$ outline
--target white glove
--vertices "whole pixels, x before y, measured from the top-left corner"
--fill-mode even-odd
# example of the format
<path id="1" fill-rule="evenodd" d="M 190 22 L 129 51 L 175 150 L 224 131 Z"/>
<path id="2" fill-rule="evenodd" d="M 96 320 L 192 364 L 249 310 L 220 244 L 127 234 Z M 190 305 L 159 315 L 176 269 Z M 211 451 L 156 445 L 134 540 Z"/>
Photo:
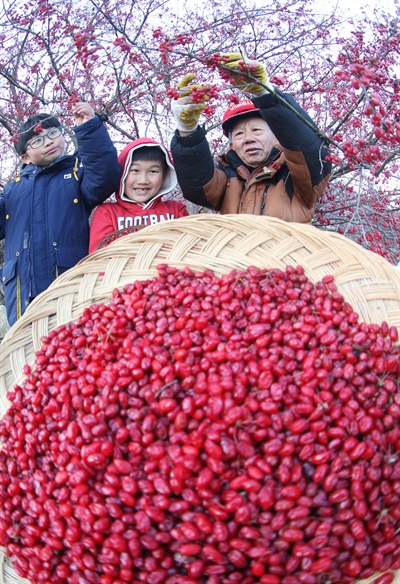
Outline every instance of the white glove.
<path id="1" fill-rule="evenodd" d="M 206 103 L 209 99 L 208 95 L 203 93 L 209 86 L 199 84 L 190 86 L 190 82 L 195 78 L 195 74 L 189 73 L 182 78 L 178 85 L 178 92 L 180 97 L 177 99 L 172 99 L 171 106 L 171 111 L 173 112 L 178 130 L 184 132 L 193 132 L 197 128 L 200 116 L 205 107 Z M 196 95 L 196 101 L 193 100 Z"/>
<path id="2" fill-rule="evenodd" d="M 229 73 L 233 75 L 234 79 L 230 81 L 234 86 L 257 97 L 267 93 L 268 92 L 274 92 L 274 89 L 270 83 L 266 71 L 265 66 L 261 63 L 257 61 L 244 58 L 240 53 L 229 53 L 221 55 L 221 65 L 230 69 Z M 254 79 L 259 80 L 262 85 L 256 83 Z"/>

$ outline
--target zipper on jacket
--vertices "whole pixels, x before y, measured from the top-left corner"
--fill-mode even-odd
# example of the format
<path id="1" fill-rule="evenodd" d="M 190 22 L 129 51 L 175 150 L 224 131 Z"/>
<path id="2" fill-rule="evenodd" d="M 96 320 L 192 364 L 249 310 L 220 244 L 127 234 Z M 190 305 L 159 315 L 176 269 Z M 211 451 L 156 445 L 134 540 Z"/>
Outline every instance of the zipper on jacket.
<path id="1" fill-rule="evenodd" d="M 20 278 L 18 274 L 17 273 L 17 278 L 16 297 L 16 318 L 17 320 L 21 317 L 22 313 L 21 306 L 21 295 Z"/>
<path id="2" fill-rule="evenodd" d="M 268 191 L 268 185 L 267 185 L 264 190 L 262 200 L 260 211 L 260 215 L 264 215 L 265 204 L 267 189 Z"/>
<path id="3" fill-rule="evenodd" d="M 79 180 L 77 173 L 79 169 L 78 168 L 78 157 L 76 157 L 74 166 L 73 171 L 74 179 L 75 177 L 76 181 L 80 181 Z"/>

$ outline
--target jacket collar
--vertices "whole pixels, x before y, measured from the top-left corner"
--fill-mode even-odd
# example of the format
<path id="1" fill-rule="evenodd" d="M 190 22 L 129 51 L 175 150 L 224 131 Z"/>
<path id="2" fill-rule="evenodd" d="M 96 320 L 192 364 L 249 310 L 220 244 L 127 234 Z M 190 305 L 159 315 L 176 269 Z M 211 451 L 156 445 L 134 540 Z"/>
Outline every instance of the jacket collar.
<path id="1" fill-rule="evenodd" d="M 217 157 L 217 160 L 220 165 L 225 168 L 229 167 L 234 169 L 237 174 L 243 179 L 247 181 L 251 179 L 259 180 L 272 178 L 274 176 L 281 166 L 279 159 L 282 155 L 282 151 L 276 148 L 273 148 L 267 161 L 263 164 L 256 168 L 247 166 L 240 158 L 234 150 L 230 149 L 221 155 Z"/>
<path id="2" fill-rule="evenodd" d="M 63 155 L 52 162 L 49 166 L 45 167 L 40 166 L 31 164 L 23 164 L 21 167 L 20 176 L 27 176 L 34 173 L 36 174 L 41 171 L 49 169 L 58 164 L 62 165 L 63 162 L 68 161 L 71 157 L 77 155 Z"/>

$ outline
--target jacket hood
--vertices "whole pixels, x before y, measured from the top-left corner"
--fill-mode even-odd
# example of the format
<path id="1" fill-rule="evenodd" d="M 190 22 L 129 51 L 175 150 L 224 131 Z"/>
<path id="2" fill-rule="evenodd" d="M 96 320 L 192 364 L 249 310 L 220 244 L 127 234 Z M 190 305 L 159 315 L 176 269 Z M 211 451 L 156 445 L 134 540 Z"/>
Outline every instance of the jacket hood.
<path id="1" fill-rule="evenodd" d="M 177 177 L 169 151 L 160 143 L 150 138 L 145 137 L 135 140 L 130 143 L 123 149 L 118 158 L 118 161 L 122 169 L 120 181 L 116 196 L 117 201 L 123 203 L 125 202 L 130 203 L 134 202 L 124 196 L 124 186 L 125 180 L 130 168 L 132 159 L 133 152 L 139 148 L 146 147 L 152 147 L 156 146 L 160 148 L 164 154 L 168 166 L 165 178 L 158 193 L 151 199 L 141 206 L 146 209 L 151 206 L 153 202 L 174 189 L 178 185 Z"/>

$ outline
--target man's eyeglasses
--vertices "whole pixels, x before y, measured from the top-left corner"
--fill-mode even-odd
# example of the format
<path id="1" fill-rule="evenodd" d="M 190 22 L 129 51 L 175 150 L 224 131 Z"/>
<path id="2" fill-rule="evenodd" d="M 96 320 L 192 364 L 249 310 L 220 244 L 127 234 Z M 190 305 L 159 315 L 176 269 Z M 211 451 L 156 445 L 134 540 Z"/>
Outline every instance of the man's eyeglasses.
<path id="1" fill-rule="evenodd" d="M 52 140 L 58 137 L 62 134 L 62 130 L 61 127 L 52 127 L 46 134 L 37 137 L 26 143 L 25 150 L 29 148 L 36 149 L 40 147 L 44 144 L 45 140 L 46 136 L 47 137 L 51 140 Z"/>

